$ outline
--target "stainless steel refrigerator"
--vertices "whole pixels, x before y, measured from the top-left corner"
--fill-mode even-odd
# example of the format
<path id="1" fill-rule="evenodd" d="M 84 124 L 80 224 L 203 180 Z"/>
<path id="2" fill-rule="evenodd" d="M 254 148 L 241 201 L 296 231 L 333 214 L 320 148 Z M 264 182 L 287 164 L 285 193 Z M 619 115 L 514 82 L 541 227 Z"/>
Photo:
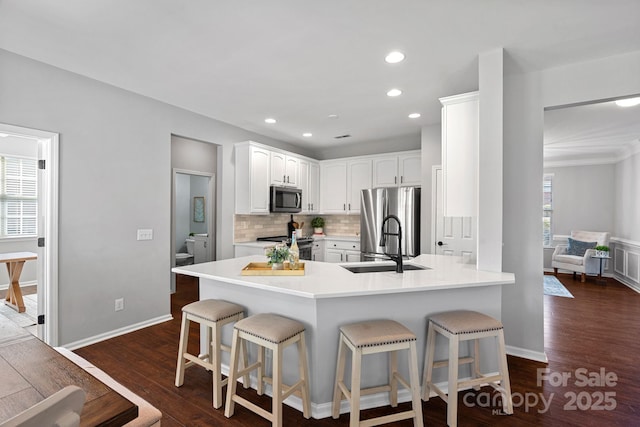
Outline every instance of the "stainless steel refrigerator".
<path id="1" fill-rule="evenodd" d="M 362 261 L 370 261 L 386 253 L 393 255 L 398 254 L 398 239 L 394 236 L 386 236 L 386 246 L 380 246 L 383 220 L 389 215 L 396 215 L 400 220 L 402 231 L 402 256 L 414 257 L 420 255 L 420 197 L 421 191 L 420 187 L 400 187 L 398 188 L 382 188 L 366 189 L 361 191 L 361 221 L 360 225 Z M 389 220 L 385 226 L 385 231 L 392 233 L 398 233 L 397 222 Z"/>

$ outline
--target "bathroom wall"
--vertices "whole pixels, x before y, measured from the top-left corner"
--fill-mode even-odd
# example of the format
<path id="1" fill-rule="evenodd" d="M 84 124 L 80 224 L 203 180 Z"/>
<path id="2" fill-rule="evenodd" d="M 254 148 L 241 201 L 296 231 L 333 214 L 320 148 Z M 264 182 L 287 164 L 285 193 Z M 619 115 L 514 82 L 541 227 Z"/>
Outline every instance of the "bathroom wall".
<path id="1" fill-rule="evenodd" d="M 254 241 L 258 237 L 275 236 L 287 234 L 287 224 L 290 220 L 292 214 L 272 214 L 268 215 L 234 215 L 234 242 L 241 242 Z M 321 215 L 325 220 L 324 234 L 331 236 L 354 236 L 360 233 L 360 215 Z M 303 231 L 303 235 L 310 235 L 314 232 L 311 226 L 311 220 L 318 215 L 302 215 L 294 214 L 294 220 L 300 224 L 304 221 Z"/>

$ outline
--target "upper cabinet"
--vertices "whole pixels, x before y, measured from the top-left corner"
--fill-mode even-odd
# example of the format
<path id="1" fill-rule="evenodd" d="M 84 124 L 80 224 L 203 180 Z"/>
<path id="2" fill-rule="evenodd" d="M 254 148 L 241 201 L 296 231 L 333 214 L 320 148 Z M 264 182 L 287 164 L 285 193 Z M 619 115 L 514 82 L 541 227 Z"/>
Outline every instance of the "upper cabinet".
<path id="1" fill-rule="evenodd" d="M 255 143 L 251 142 L 243 142 L 235 145 L 235 179 L 236 183 L 235 194 L 235 212 L 238 214 L 252 214 L 256 213 L 265 214 L 269 213 L 269 201 L 270 151 Z"/>
<path id="2" fill-rule="evenodd" d="M 378 156 L 373 159 L 373 187 L 387 187 L 406 186 L 421 185 L 421 155 L 419 150 L 398 155 Z"/>
<path id="3" fill-rule="evenodd" d="M 443 183 L 443 200 L 444 216 L 453 217 L 475 217 L 477 210 L 477 167 L 479 136 L 479 102 L 478 91 L 439 99 L 443 105 L 442 112 L 442 161 Z"/>
<path id="4" fill-rule="evenodd" d="M 299 187 L 302 191 L 302 209 L 301 213 L 314 213 L 319 212 L 320 207 L 319 198 L 319 175 L 319 163 L 314 161 L 305 160 L 301 159 L 299 162 Z"/>
<path id="5" fill-rule="evenodd" d="M 371 188 L 372 184 L 372 160 L 369 158 L 353 158 L 348 160 L 332 161 L 328 161 L 321 163 L 320 175 L 321 177 L 320 182 L 321 212 L 328 214 L 332 213 L 341 214 L 360 214 L 360 193 L 362 189 Z"/>
<path id="6" fill-rule="evenodd" d="M 271 152 L 271 185 L 286 186 L 299 187 L 298 174 L 299 176 L 299 158 L 280 152 Z"/>
<path id="7" fill-rule="evenodd" d="M 296 155 L 252 141 L 235 144 L 235 214 L 269 214 L 270 185 L 298 187 L 302 190 L 302 207 L 301 214 L 360 214 L 360 190 L 375 187 L 408 186 L 421 184 L 421 155 L 419 150 L 378 155 L 372 155 L 330 160 L 320 162 L 301 155 Z"/>

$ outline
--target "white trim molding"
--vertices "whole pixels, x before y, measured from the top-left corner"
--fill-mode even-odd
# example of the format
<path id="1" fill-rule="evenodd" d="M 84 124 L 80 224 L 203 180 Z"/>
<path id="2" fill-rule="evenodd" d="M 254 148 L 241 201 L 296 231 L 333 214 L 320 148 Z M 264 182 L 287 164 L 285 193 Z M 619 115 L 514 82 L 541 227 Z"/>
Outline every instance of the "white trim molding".
<path id="1" fill-rule="evenodd" d="M 613 268 L 614 278 L 640 294 L 640 242 L 615 237 L 611 239 L 613 250 Z"/>

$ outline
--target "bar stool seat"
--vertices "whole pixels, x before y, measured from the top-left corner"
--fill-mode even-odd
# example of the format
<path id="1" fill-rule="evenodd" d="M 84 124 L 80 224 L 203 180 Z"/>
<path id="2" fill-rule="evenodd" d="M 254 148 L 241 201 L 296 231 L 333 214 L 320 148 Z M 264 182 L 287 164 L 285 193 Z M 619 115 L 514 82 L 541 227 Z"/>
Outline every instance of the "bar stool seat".
<path id="1" fill-rule="evenodd" d="M 405 326 L 393 320 L 380 319 L 350 324 L 340 327 L 340 334 L 334 396 L 332 407 L 332 415 L 335 420 L 340 416 L 340 404 L 344 396 L 349 401 L 350 409 L 350 427 L 363 426 L 373 426 L 408 419 L 414 419 L 414 426 L 423 426 L 422 412 L 416 346 L 416 336 Z M 360 421 L 360 396 L 381 392 L 389 392 L 389 397 L 392 407 L 396 407 L 398 403 L 397 395 L 398 389 L 398 382 L 411 391 L 412 401 L 412 410 Z M 361 364 L 363 355 L 379 353 L 389 352 L 389 381 L 386 385 L 361 389 Z M 410 382 L 406 381 L 397 371 L 397 354 L 399 350 L 408 350 Z M 347 348 L 351 350 L 352 354 L 351 381 L 351 390 L 344 384 L 344 378 Z"/>
<path id="2" fill-rule="evenodd" d="M 447 403 L 447 424 L 452 427 L 457 425 L 457 394 L 458 390 L 469 387 L 477 388 L 482 384 L 488 384 L 502 393 L 502 399 L 503 411 L 507 414 L 513 414 L 513 407 L 502 323 L 490 316 L 478 312 L 465 310 L 438 313 L 429 317 L 423 384 L 423 400 L 428 401 L 432 390 Z M 484 375 L 480 370 L 479 338 L 496 337 L 499 372 L 494 375 Z M 435 345 L 437 332 L 449 340 L 449 351 L 448 360 L 435 361 Z M 448 395 L 432 382 L 433 369 L 448 366 Z M 459 358 L 459 342 L 472 340 L 474 344 L 473 356 Z M 458 367 L 462 364 L 474 364 L 472 378 L 468 380 L 458 380 Z"/>
<path id="3" fill-rule="evenodd" d="M 182 320 L 175 383 L 177 387 L 183 386 L 185 369 L 195 364 L 203 367 L 212 372 L 213 382 L 213 405 L 216 409 L 222 407 L 222 387 L 228 383 L 228 379 L 222 379 L 221 372 L 221 351 L 230 352 L 230 347 L 222 343 L 222 327 L 227 324 L 241 320 L 244 316 L 244 307 L 227 301 L 212 299 L 207 299 L 185 305 L 182 309 Z M 206 341 L 209 345 L 208 353 L 200 356 L 188 353 L 189 327 L 191 320 L 206 326 Z M 248 375 L 244 380 L 246 388 L 249 384 Z M 246 361 L 246 352 L 243 353 Z"/>
<path id="4" fill-rule="evenodd" d="M 230 385 L 228 386 L 225 410 L 225 416 L 229 419 L 234 413 L 234 404 L 237 403 L 268 420 L 275 426 L 282 427 L 282 402 L 292 394 L 296 394 L 302 401 L 304 419 L 310 418 L 310 401 L 307 359 L 305 339 L 305 328 L 303 324 L 295 320 L 274 314 L 261 313 L 251 316 L 239 321 L 234 325 L 229 376 Z M 239 376 L 246 375 L 253 370 L 257 370 L 257 394 L 262 395 L 265 382 L 272 382 L 272 412 L 267 411 L 246 399 L 236 394 L 236 381 Z M 283 383 L 282 374 L 283 352 L 286 347 L 297 343 L 299 379 L 294 385 L 287 385 Z M 239 350 L 241 342 L 253 342 L 259 346 L 258 358 L 257 362 L 243 369 L 238 369 L 238 362 Z M 273 358 L 272 377 L 267 377 L 264 371 L 265 349 L 272 350 Z"/>

